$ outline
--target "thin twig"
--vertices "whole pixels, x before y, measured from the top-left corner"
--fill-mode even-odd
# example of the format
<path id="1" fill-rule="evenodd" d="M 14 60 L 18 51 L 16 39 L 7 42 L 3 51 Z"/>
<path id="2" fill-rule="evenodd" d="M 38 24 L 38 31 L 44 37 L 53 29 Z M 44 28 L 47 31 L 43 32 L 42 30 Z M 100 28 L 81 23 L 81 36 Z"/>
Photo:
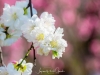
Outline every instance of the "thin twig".
<path id="1" fill-rule="evenodd" d="M 34 58 L 33 62 L 36 67 L 36 61 L 35 50 L 33 44 L 34 43 L 32 43 L 29 49 L 28 50 L 28 51 L 25 55 L 23 59 L 17 66 L 20 66 L 21 66 L 21 65 L 23 62 L 28 56 L 31 50 L 33 49 Z M 31 17 L 33 16 L 32 7 L 31 0 L 29 0 L 29 3 L 27 7 L 26 6 L 26 10 L 29 6 L 30 7 L 30 11 Z M 19 67 L 18 68 L 17 70 L 19 70 Z"/>
<path id="2" fill-rule="evenodd" d="M 36 65 L 36 56 L 34 46 L 33 48 L 34 60 L 33 61 L 35 67 Z"/>
<path id="3" fill-rule="evenodd" d="M 0 46 L 0 60 L 1 66 L 4 66 L 3 59 L 2 50 Z"/>
<path id="4" fill-rule="evenodd" d="M 30 8 L 30 12 L 32 18 L 33 15 L 32 6 L 32 2 L 33 1 L 29 0 L 29 5 L 28 5 Z M 33 62 L 35 66 L 36 64 L 36 56 L 34 46 L 33 49 L 34 59 Z M 33 42 L 32 45 L 30 46 L 33 46 Z"/>
<path id="5" fill-rule="evenodd" d="M 32 43 L 31 47 L 30 47 L 22 60 L 17 66 L 20 66 L 16 69 L 19 70 L 19 68 L 25 59 L 27 59 L 28 56 L 33 47 L 33 45 Z"/>
<path id="6" fill-rule="evenodd" d="M 33 16 L 32 5 L 31 1 L 32 2 L 33 1 L 29 0 L 29 4 L 30 10 L 31 18 Z"/>

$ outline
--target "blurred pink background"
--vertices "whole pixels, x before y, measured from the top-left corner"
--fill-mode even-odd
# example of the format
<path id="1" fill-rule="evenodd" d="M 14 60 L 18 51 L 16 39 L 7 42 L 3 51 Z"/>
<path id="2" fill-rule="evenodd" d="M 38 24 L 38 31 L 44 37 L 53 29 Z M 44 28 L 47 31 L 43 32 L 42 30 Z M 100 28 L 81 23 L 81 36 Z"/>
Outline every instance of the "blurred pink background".
<path id="1" fill-rule="evenodd" d="M 100 0 L 32 0 L 33 5 L 36 10 L 37 10 L 39 16 L 42 12 L 46 11 L 52 14 L 53 14 L 54 17 L 56 21 L 56 27 L 60 26 L 60 27 L 64 28 L 64 35 L 65 33 L 64 39 L 66 39 L 68 43 L 68 47 L 66 48 L 66 52 L 64 53 L 62 58 L 53 60 L 52 58 L 51 60 L 51 55 L 47 56 L 42 56 L 36 55 L 36 63 L 37 63 L 36 67 L 33 68 L 33 73 L 32 75 L 39 75 L 36 72 L 38 72 L 40 68 L 45 69 L 47 69 L 49 66 L 49 69 L 54 69 L 58 67 L 60 71 L 61 70 L 62 70 L 66 71 L 58 74 L 53 74 L 54 75 L 100 75 L 100 7 Z M 4 59 L 5 64 L 15 60 L 18 60 L 23 57 L 27 50 L 30 46 L 30 44 L 22 37 L 11 46 L 9 47 L 2 47 Z M 4 3 L 7 3 L 11 5 L 15 4 L 15 1 L 17 0 L 0 0 L 0 13 L 2 16 L 2 12 L 4 5 Z M 33 62 L 33 52 L 31 52 L 29 58 L 28 56 L 28 61 Z M 52 74 L 42 73 L 40 75 L 52 75 Z"/>

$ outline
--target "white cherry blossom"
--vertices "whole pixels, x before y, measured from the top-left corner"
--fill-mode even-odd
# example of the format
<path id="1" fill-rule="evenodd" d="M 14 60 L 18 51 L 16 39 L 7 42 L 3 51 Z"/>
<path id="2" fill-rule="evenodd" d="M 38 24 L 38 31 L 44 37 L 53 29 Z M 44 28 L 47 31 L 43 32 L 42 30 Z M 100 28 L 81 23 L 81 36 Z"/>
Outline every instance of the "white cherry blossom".
<path id="1" fill-rule="evenodd" d="M 40 19 L 43 20 L 44 24 L 42 25 L 47 29 L 49 29 L 47 30 L 51 32 L 55 31 L 55 25 L 54 27 L 55 22 L 54 18 L 51 13 L 50 15 L 48 12 L 44 12 L 40 15 Z"/>
<path id="2" fill-rule="evenodd" d="M 27 19 L 25 15 L 24 17 L 24 13 L 23 9 L 15 6 L 11 6 L 7 4 L 5 4 L 5 7 L 3 9 L 3 15 L 1 16 L 2 22 L 3 22 L 5 26 L 10 27 L 12 27 L 16 29 L 16 28 L 19 29 L 21 24 L 23 24 L 23 19 L 25 21 Z M 17 26 L 16 27 L 16 25 L 17 25 Z"/>

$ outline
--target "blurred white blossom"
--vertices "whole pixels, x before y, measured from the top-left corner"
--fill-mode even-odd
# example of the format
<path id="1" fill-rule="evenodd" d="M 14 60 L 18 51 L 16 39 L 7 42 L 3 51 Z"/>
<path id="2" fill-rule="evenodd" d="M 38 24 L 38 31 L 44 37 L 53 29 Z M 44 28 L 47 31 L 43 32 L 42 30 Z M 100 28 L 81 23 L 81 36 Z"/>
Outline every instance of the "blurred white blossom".
<path id="1" fill-rule="evenodd" d="M 26 63 L 25 59 L 22 64 L 20 66 L 17 64 L 21 64 L 19 63 L 23 60 L 22 59 L 18 62 L 13 62 L 8 64 L 7 67 L 5 66 L 0 67 L 0 75 L 30 75 L 32 73 L 32 69 L 33 65 L 32 63 Z"/>

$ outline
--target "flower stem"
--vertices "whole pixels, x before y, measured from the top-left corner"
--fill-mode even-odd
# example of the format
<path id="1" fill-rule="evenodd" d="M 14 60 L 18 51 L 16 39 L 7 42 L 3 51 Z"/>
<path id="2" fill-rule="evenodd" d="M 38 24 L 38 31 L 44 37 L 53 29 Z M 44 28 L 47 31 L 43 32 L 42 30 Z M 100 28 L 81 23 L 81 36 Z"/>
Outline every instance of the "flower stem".
<path id="1" fill-rule="evenodd" d="M 2 50 L 0 46 L 0 60 L 1 66 L 4 66 L 3 59 Z"/>
<path id="2" fill-rule="evenodd" d="M 19 68 L 23 62 L 28 56 L 33 47 L 33 42 L 30 48 L 29 48 L 22 61 L 17 65 L 18 67 L 17 71 L 18 69 L 19 71 Z"/>
<path id="3" fill-rule="evenodd" d="M 29 48 L 27 53 L 25 55 L 23 59 L 17 66 L 19 66 L 17 70 L 19 70 L 19 68 L 23 62 L 28 56 L 31 50 L 33 49 L 34 58 L 34 62 L 33 62 L 36 66 L 36 61 L 35 50 L 33 44 L 34 43 L 32 43 L 30 48 Z M 33 16 L 32 7 L 32 5 L 31 0 L 29 0 L 29 3 L 27 7 L 26 8 L 30 7 L 30 11 L 31 17 Z"/>
<path id="4" fill-rule="evenodd" d="M 32 7 L 32 3 L 31 2 L 33 1 L 29 0 L 29 4 L 30 10 L 31 18 L 33 16 Z"/>
<path id="5" fill-rule="evenodd" d="M 32 2 L 33 1 L 29 0 L 29 4 L 31 17 L 33 16 L 32 5 L 31 1 Z M 33 62 L 36 66 L 36 60 L 35 51 L 34 47 L 33 47 L 33 51 L 34 57 L 34 62 Z M 32 45 L 30 46 L 34 46 L 33 45 L 33 42 Z"/>

